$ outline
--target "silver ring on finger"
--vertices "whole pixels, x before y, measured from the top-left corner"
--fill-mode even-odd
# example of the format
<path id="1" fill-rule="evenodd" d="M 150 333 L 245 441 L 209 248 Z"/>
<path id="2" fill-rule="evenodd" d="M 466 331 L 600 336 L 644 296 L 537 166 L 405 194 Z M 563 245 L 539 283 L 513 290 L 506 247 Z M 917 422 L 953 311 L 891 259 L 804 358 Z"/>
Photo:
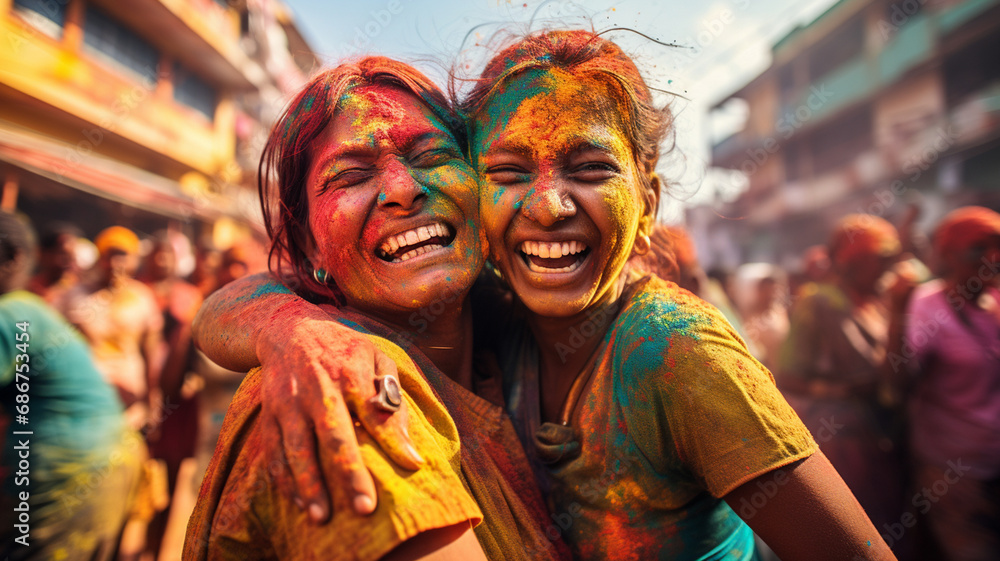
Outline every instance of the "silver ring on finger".
<path id="1" fill-rule="evenodd" d="M 380 378 L 376 378 L 375 382 L 377 391 L 375 402 L 377 406 L 384 411 L 391 413 L 398 411 L 401 407 L 402 403 L 402 393 L 399 381 L 394 375 L 387 375 Z"/>

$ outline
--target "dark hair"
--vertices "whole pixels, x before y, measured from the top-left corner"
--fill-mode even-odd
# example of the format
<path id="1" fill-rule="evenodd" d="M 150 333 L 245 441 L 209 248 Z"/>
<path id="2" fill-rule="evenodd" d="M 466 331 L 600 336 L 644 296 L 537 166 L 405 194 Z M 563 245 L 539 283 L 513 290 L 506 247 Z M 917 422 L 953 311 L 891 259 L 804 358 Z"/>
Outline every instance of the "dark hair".
<path id="1" fill-rule="evenodd" d="M 60 238 L 64 236 L 71 236 L 75 238 L 81 238 L 85 236 L 79 228 L 72 224 L 65 222 L 50 222 L 42 230 L 39 239 L 39 248 L 44 251 L 54 249 L 59 245 Z"/>
<path id="2" fill-rule="evenodd" d="M 20 253 L 32 258 L 36 248 L 35 236 L 30 226 L 22 219 L 6 211 L 0 211 L 0 266 L 16 258 Z"/>
<path id="3" fill-rule="evenodd" d="M 390 86 L 413 95 L 424 103 L 432 113 L 443 121 L 464 151 L 467 147 L 463 124 L 440 89 L 421 73 L 409 65 L 384 57 L 367 57 L 320 72 L 296 95 L 272 129 L 262 154 L 258 172 L 258 187 L 266 230 L 272 242 L 269 254 L 269 267 L 279 278 L 293 277 L 306 292 L 342 301 L 342 294 L 337 287 L 321 284 L 312 279 L 313 268 L 305 249 L 313 238 L 309 228 L 306 177 L 310 164 L 312 144 L 332 120 L 343 96 L 353 88 L 376 85 Z"/>
<path id="4" fill-rule="evenodd" d="M 632 59 L 616 44 L 588 30 L 551 30 L 532 34 L 505 48 L 489 61 L 471 91 L 459 105 L 462 114 L 472 124 L 473 118 L 481 112 L 496 92 L 521 73 L 529 70 L 558 68 L 576 76 L 590 76 L 603 81 L 616 93 L 626 110 L 621 117 L 638 169 L 645 172 L 641 177 L 648 188 L 649 173 L 654 171 L 660 156 L 660 143 L 672 132 L 673 116 L 669 107 L 655 107 L 650 90 Z M 451 91 L 454 98 L 456 90 L 453 78 Z"/>

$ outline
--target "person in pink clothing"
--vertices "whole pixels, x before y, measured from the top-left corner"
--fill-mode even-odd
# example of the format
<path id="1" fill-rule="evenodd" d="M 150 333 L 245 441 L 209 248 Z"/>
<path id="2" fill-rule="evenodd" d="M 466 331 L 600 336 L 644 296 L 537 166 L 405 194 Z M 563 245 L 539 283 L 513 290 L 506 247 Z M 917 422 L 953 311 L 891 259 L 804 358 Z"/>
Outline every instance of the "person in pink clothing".
<path id="1" fill-rule="evenodd" d="M 934 559 L 973 561 L 1000 560 L 1000 290 L 1000 213 L 981 207 L 965 207 L 948 214 L 935 232 L 933 248 L 942 279 L 918 287 L 909 301 L 903 350 L 888 359 L 895 370 L 913 375 L 910 409 L 910 439 L 916 489 L 912 505 L 930 529 L 923 534 L 935 541 L 939 551 L 932 553 Z"/>

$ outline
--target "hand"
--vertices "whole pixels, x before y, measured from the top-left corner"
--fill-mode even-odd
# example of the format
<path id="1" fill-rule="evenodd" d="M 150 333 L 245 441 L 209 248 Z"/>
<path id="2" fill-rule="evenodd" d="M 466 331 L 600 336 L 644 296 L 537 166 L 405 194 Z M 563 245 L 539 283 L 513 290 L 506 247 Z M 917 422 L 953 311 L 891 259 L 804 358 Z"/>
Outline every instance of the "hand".
<path id="1" fill-rule="evenodd" d="M 399 412 L 387 413 L 374 404 L 375 378 L 397 373 L 395 364 L 362 335 L 329 319 L 318 319 L 315 306 L 303 302 L 283 307 L 258 337 L 257 354 L 262 363 L 263 435 L 266 450 L 277 455 L 281 469 L 274 470 L 279 489 L 291 495 L 300 508 L 306 508 L 313 522 L 324 522 L 330 515 L 329 496 L 320 472 L 317 444 L 327 449 L 335 460 L 327 473 L 334 479 L 326 482 L 352 493 L 354 510 L 365 515 L 375 510 L 376 498 L 373 480 L 363 464 L 356 439 L 353 413 L 391 459 L 406 469 L 418 469 L 423 460 L 413 447 L 407 432 L 408 414 L 405 401 Z M 308 306 L 306 318 L 301 312 Z"/>

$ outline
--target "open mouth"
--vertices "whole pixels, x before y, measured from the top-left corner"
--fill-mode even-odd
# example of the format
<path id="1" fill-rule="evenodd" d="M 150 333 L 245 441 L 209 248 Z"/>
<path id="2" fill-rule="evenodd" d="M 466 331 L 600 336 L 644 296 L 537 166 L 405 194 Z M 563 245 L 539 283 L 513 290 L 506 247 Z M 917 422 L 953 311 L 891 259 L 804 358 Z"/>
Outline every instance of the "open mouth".
<path id="1" fill-rule="evenodd" d="M 578 269 L 591 251 L 584 243 L 575 241 L 557 242 L 524 241 L 520 248 L 521 255 L 530 271 L 538 273 L 565 273 L 572 272 Z"/>
<path id="2" fill-rule="evenodd" d="M 455 238 L 455 234 L 449 226 L 441 222 L 437 222 L 390 236 L 386 239 L 376 253 L 380 259 L 394 263 L 399 263 L 438 249 L 449 246 Z"/>

